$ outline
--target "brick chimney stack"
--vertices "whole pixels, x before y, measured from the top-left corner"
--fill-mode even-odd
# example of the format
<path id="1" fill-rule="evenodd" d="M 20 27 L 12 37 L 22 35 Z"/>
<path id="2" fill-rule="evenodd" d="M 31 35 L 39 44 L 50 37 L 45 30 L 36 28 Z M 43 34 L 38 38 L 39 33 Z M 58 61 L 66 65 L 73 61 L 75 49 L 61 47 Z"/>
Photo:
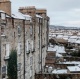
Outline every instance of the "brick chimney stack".
<path id="1" fill-rule="evenodd" d="M 28 7 L 21 7 L 19 8 L 19 12 L 24 13 L 22 14 L 27 14 L 34 17 L 36 13 L 36 9 L 35 6 L 30 6 Z"/>
<path id="2" fill-rule="evenodd" d="M 36 12 L 36 14 L 41 15 L 39 16 L 46 17 L 47 15 L 47 10 L 45 9 L 37 9 Z"/>
<path id="3" fill-rule="evenodd" d="M 10 0 L 0 0 L 0 10 L 2 10 L 9 15 L 11 15 L 11 4 Z"/>

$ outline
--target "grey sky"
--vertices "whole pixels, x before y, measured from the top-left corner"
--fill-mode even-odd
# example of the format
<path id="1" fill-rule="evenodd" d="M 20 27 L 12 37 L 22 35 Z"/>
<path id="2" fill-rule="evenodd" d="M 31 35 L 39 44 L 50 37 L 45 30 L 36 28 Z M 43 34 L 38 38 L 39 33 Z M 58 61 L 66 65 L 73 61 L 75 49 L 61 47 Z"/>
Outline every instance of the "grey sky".
<path id="1" fill-rule="evenodd" d="M 19 7 L 34 6 L 36 6 L 36 8 L 46 8 L 47 10 L 48 15 L 50 18 L 50 24 L 57 25 L 73 26 L 79 27 L 80 25 L 80 0 L 11 0 L 12 4 L 12 11 L 14 11 L 18 10 Z"/>

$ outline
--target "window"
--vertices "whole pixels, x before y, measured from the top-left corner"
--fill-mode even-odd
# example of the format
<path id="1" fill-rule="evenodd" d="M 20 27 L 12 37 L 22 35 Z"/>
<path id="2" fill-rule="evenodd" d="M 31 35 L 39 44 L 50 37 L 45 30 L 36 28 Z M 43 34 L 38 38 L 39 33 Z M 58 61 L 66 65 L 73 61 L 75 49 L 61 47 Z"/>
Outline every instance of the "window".
<path id="1" fill-rule="evenodd" d="M 32 79 L 32 70 L 30 70 L 30 79 Z"/>
<path id="2" fill-rule="evenodd" d="M 33 39 L 32 41 L 31 44 L 32 42 L 31 47 L 33 48 L 31 48 L 33 52 L 34 47 L 33 43 Z"/>
<path id="3" fill-rule="evenodd" d="M 26 40 L 26 53 L 30 53 L 30 45 L 29 40 Z"/>
<path id="4" fill-rule="evenodd" d="M 29 78 L 32 79 L 32 76 Z"/>
<path id="5" fill-rule="evenodd" d="M 28 43 L 29 41 L 27 39 L 26 44 L 26 51 L 29 51 Z"/>
<path id="6" fill-rule="evenodd" d="M 18 27 L 18 34 L 22 33 L 21 32 L 21 29 L 19 25 Z"/>
<path id="7" fill-rule="evenodd" d="M 18 63 L 17 66 L 17 70 L 20 71 L 21 69 L 21 63 Z"/>
<path id="8" fill-rule="evenodd" d="M 15 37 L 15 31 L 14 33 L 14 39 Z"/>
<path id="9" fill-rule="evenodd" d="M 30 27 L 30 32 L 31 36 L 33 32 L 33 29 L 31 25 Z"/>
<path id="10" fill-rule="evenodd" d="M 10 48 L 10 44 L 4 44 L 4 47 L 5 55 L 4 59 L 7 60 L 9 59 Z"/>
<path id="11" fill-rule="evenodd" d="M 21 43 L 18 43 L 18 54 L 21 54 L 21 49 L 22 47 Z"/>
<path id="12" fill-rule="evenodd" d="M 10 50 L 10 45 L 8 44 L 7 43 L 5 48 L 6 48 L 5 52 L 6 50 L 6 57 L 9 56 Z"/>
<path id="13" fill-rule="evenodd" d="M 32 66 L 30 66 L 30 70 L 32 70 Z"/>
<path id="14" fill-rule="evenodd" d="M 1 13 L 1 19 L 5 20 L 5 13 Z"/>
<path id="15" fill-rule="evenodd" d="M 14 29 L 14 19 L 12 17 L 12 25 Z"/>
<path id="16" fill-rule="evenodd" d="M 40 19 L 40 23 L 42 23 L 42 19 Z"/>
<path id="17" fill-rule="evenodd" d="M 7 68 L 8 67 L 4 66 L 2 68 L 2 74 L 6 74 L 7 72 Z"/>
<path id="18" fill-rule="evenodd" d="M 33 57 L 30 57 L 30 65 L 32 65 L 33 59 Z"/>
<path id="19" fill-rule="evenodd" d="M 39 24 L 40 20 L 38 17 L 38 20 L 37 18 Z"/>
<path id="20" fill-rule="evenodd" d="M 30 51 L 31 49 L 31 45 L 29 41 L 28 40 L 28 45 Z"/>
<path id="21" fill-rule="evenodd" d="M 1 26 L 1 35 L 5 34 L 4 33 L 4 26 Z"/>

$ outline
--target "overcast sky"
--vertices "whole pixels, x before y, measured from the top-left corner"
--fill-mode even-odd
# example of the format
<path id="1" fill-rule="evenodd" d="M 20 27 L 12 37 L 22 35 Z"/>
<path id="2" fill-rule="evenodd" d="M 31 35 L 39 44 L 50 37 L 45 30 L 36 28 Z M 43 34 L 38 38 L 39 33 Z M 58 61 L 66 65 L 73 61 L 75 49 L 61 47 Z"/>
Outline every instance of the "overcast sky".
<path id="1" fill-rule="evenodd" d="M 43 8 L 47 9 L 47 13 L 50 18 L 50 24 L 53 25 L 60 25 L 69 26 L 80 27 L 80 0 L 11 0 L 12 4 L 12 11 L 17 11 L 19 7 L 34 6 L 36 6 L 36 8 Z"/>

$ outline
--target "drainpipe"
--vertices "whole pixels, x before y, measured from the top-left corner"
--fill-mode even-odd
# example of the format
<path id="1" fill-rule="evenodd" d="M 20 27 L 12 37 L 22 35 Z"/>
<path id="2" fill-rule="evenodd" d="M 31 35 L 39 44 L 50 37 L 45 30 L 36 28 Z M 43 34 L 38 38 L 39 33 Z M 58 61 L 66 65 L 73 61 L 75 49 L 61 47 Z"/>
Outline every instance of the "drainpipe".
<path id="1" fill-rule="evenodd" d="M 24 74 L 24 79 L 25 79 L 25 20 L 23 20 L 23 38 L 24 50 L 24 56 L 23 54 L 24 58 L 24 73 L 23 76 Z"/>
<path id="2" fill-rule="evenodd" d="M 49 38 L 49 20 L 47 20 L 47 48 L 48 50 Z"/>
<path id="3" fill-rule="evenodd" d="M 0 76 L 1 74 L 1 22 L 0 24 Z"/>
<path id="4" fill-rule="evenodd" d="M 40 29 L 41 27 L 40 31 L 41 29 L 41 74 L 42 72 L 42 29 L 43 25 L 42 22 L 43 24 L 43 19 L 41 19 L 42 21 Z"/>
<path id="5" fill-rule="evenodd" d="M 39 63 L 40 61 L 40 48 L 41 50 L 40 45 L 41 45 L 40 42 L 40 25 L 41 27 L 40 22 L 40 18 L 39 20 Z M 40 70 L 40 62 L 39 64 L 39 72 Z"/>

